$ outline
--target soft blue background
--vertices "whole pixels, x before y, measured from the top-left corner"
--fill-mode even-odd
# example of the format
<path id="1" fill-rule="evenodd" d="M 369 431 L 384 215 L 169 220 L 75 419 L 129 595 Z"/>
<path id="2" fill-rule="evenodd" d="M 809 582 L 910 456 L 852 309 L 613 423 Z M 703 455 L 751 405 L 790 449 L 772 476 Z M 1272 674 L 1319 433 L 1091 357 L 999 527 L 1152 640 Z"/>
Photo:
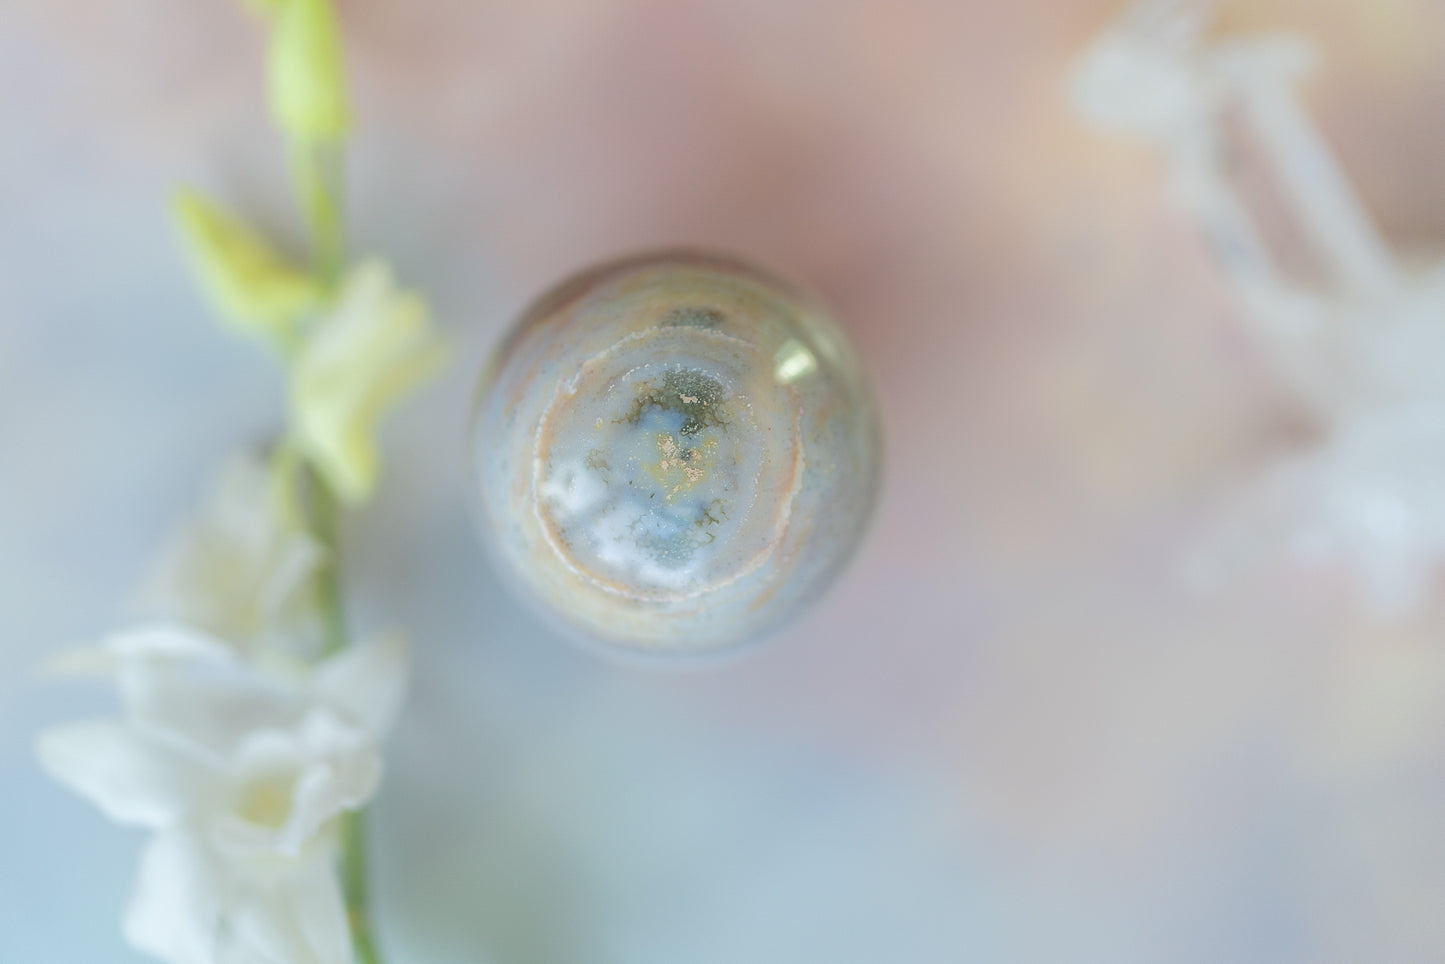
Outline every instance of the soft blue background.
<path id="1" fill-rule="evenodd" d="M 1208 601 L 1188 597 L 1172 568 L 1213 498 L 1282 440 L 1280 404 L 1251 361 L 1204 249 L 1169 205 L 1147 156 L 1080 132 L 1059 98 L 1065 62 L 1113 7 L 1080 3 L 458 3 L 344 3 L 363 123 L 352 170 L 356 248 L 385 251 L 433 301 L 458 362 L 387 425 L 388 470 L 380 497 L 346 532 L 357 625 L 403 625 L 418 643 L 416 681 L 373 820 L 380 925 L 394 962 L 536 964 L 1364 961 L 1445 960 L 1445 831 L 1441 831 L 1445 682 L 1438 612 L 1407 626 L 1369 626 L 1327 578 L 1287 573 Z M 39 727 L 108 708 L 105 693 L 35 677 L 46 655 L 125 623 L 128 597 L 152 552 L 235 444 L 265 437 L 279 421 L 279 382 L 266 357 L 211 324 L 178 259 L 163 207 L 175 182 L 202 182 L 294 243 L 279 146 L 263 120 L 257 30 L 222 1 L 12 2 L 0 6 L 0 964 L 129 961 L 115 926 L 141 842 L 40 776 L 30 746 Z M 699 673 L 651 673 L 603 663 L 557 640 L 504 596 L 476 546 L 466 517 L 464 431 L 470 382 L 488 346 L 532 294 L 590 259 L 678 240 L 737 249 L 823 290 L 855 335 L 876 376 L 889 432 L 888 488 L 869 547 L 836 593 L 785 637 L 737 662 Z M 1401 1 L 1361 14 L 1344 1 L 1318 4 L 1311 22 L 1335 59 L 1318 107 L 1390 231 L 1416 241 L 1445 237 L 1439 191 L 1439 9 Z"/>

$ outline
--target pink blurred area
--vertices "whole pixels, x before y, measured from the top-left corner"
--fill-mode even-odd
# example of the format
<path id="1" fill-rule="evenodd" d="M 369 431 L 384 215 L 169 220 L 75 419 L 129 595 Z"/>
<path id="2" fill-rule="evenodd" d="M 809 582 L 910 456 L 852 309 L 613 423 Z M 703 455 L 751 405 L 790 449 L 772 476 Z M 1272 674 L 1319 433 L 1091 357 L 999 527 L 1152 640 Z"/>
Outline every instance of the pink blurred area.
<path id="1" fill-rule="evenodd" d="M 869 823 L 872 847 L 921 840 L 984 889 L 1018 890 L 1013 951 L 943 936 L 909 960 L 1434 961 L 1445 959 L 1445 639 L 1440 608 L 1404 626 L 1370 624 L 1337 573 L 1277 571 L 1203 599 L 1184 587 L 1180 563 L 1217 503 L 1272 452 L 1294 443 L 1293 414 L 1251 348 L 1219 275 L 1147 148 L 1086 130 L 1067 108 L 1067 69 L 1119 6 L 1095 1 L 550 0 L 342 2 L 361 121 L 353 180 L 357 233 L 428 290 L 460 350 L 451 385 L 397 436 L 404 456 L 376 513 L 434 532 L 461 519 L 462 482 L 416 481 L 462 464 L 447 435 L 463 418 L 469 372 L 530 296 L 586 263 L 636 249 L 684 242 L 738 252 L 820 291 L 858 343 L 874 375 L 888 435 L 885 495 L 864 555 L 820 609 L 771 646 L 712 673 L 655 676 L 567 661 L 558 671 L 577 681 L 556 711 L 587 719 L 596 706 L 626 706 L 640 727 L 686 727 L 700 748 L 787 744 L 808 759 L 843 759 L 856 780 L 916 788 L 937 825 L 907 826 L 907 806 Z M 226 2 L 141 0 L 110 6 L 55 0 L 0 8 L 0 106 L 10 185 L 61 156 L 87 158 L 71 177 L 157 193 L 174 180 L 197 179 L 284 227 L 284 163 L 264 119 L 259 31 Z M 1222 30 L 1295 29 L 1318 42 L 1324 59 L 1307 101 L 1388 235 L 1403 247 L 1438 248 L 1445 237 L 1445 114 L 1445 10 L 1430 0 L 1262 2 L 1227 5 Z M 401 778 L 439 779 L 423 742 L 451 725 L 482 725 L 446 701 L 466 701 L 454 670 L 492 672 L 467 646 L 489 632 L 488 615 L 409 586 L 383 558 L 358 574 L 374 597 L 438 632 L 424 666 Z M 358 526 L 357 551 L 432 565 L 423 537 L 381 520 Z M 526 686 L 528 648 L 562 645 L 512 616 L 499 660 Z M 1111 922 L 1071 946 L 1039 937 L 1062 906 Z M 489 580 L 480 560 L 447 543 L 445 587 Z M 831 883 L 824 861 L 778 892 L 779 914 Z M 379 832 L 425 822 L 405 809 L 428 789 L 394 789 Z M 565 769 L 591 744 L 572 731 L 535 758 Z M 381 852 L 402 879 L 441 887 L 390 841 Z M 990 870 L 972 866 L 943 840 L 982 840 Z M 32 266 L 84 286 L 86 261 Z M 18 344 L 44 312 L 0 319 Z M 72 204 L 52 176 L 52 206 Z"/>

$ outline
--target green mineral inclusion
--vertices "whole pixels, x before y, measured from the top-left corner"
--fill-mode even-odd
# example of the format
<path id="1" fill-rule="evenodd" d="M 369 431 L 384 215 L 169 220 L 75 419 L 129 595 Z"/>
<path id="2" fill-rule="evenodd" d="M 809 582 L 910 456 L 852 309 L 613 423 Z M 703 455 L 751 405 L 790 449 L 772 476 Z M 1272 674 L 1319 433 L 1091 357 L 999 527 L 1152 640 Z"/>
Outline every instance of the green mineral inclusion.
<path id="1" fill-rule="evenodd" d="M 696 369 L 676 368 L 638 384 L 631 404 L 613 423 L 629 426 L 635 433 L 628 462 L 633 469 L 627 485 L 635 495 L 629 500 L 638 518 L 630 525 L 638 547 L 648 552 L 658 564 L 670 568 L 688 564 L 697 549 L 716 540 L 714 528 L 727 518 L 726 500 L 717 492 L 723 481 L 715 472 L 719 459 L 729 457 L 725 436 L 728 424 L 723 383 Z M 614 454 L 594 451 L 588 461 L 594 470 L 615 462 Z"/>
<path id="2" fill-rule="evenodd" d="M 667 315 L 663 322 L 663 327 L 689 327 L 705 329 L 715 329 L 722 325 L 725 319 L 723 313 L 714 308 L 701 306 L 686 306 L 672 309 Z"/>
<path id="3" fill-rule="evenodd" d="M 615 421 L 640 427 L 645 414 L 654 409 L 682 414 L 681 435 L 688 437 L 695 436 L 705 428 L 726 426 L 721 401 L 725 391 L 718 381 L 699 371 L 686 369 L 676 369 L 666 372 L 660 387 L 653 383 L 643 383 L 628 413 Z"/>

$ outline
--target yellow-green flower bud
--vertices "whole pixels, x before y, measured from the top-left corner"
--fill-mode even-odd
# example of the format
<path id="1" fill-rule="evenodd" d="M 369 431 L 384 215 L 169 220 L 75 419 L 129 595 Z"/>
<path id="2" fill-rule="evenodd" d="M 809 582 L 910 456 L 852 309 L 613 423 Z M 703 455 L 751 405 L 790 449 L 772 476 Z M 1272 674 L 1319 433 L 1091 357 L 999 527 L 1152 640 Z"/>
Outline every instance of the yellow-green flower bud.
<path id="1" fill-rule="evenodd" d="M 321 141 L 337 139 L 345 135 L 350 123 L 350 105 L 347 91 L 342 44 L 335 12 L 329 0 L 270 0 L 262 5 L 271 13 L 271 35 L 269 57 L 269 77 L 272 112 L 279 125 L 292 137 L 305 141 Z"/>
<path id="2" fill-rule="evenodd" d="M 366 500 L 374 489 L 379 472 L 376 432 L 380 419 L 399 398 L 431 374 L 445 359 L 444 347 L 431 323 L 426 303 L 414 293 L 397 288 L 388 265 L 370 259 L 353 268 L 345 278 L 335 306 L 322 318 L 294 362 L 290 393 L 291 429 L 294 442 L 340 499 L 352 505 Z"/>
<path id="3" fill-rule="evenodd" d="M 287 340 L 299 315 L 314 306 L 321 294 L 317 281 L 292 265 L 249 225 L 193 190 L 181 190 L 175 196 L 172 207 L 186 251 L 203 288 L 220 315 L 235 327 L 282 340 Z"/>

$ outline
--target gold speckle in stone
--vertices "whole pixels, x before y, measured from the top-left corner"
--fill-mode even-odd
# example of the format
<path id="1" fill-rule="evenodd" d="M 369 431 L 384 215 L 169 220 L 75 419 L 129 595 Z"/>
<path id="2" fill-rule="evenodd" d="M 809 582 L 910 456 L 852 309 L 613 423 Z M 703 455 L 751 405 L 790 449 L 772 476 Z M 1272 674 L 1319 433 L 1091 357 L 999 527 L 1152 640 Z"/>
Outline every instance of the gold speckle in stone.
<path id="1" fill-rule="evenodd" d="M 651 473 L 663 487 L 668 488 L 667 501 L 672 502 L 679 494 L 687 491 L 706 478 L 718 443 L 716 439 L 709 439 L 700 447 L 681 445 L 673 433 L 658 433 L 656 443 L 661 459 L 650 468 Z"/>

